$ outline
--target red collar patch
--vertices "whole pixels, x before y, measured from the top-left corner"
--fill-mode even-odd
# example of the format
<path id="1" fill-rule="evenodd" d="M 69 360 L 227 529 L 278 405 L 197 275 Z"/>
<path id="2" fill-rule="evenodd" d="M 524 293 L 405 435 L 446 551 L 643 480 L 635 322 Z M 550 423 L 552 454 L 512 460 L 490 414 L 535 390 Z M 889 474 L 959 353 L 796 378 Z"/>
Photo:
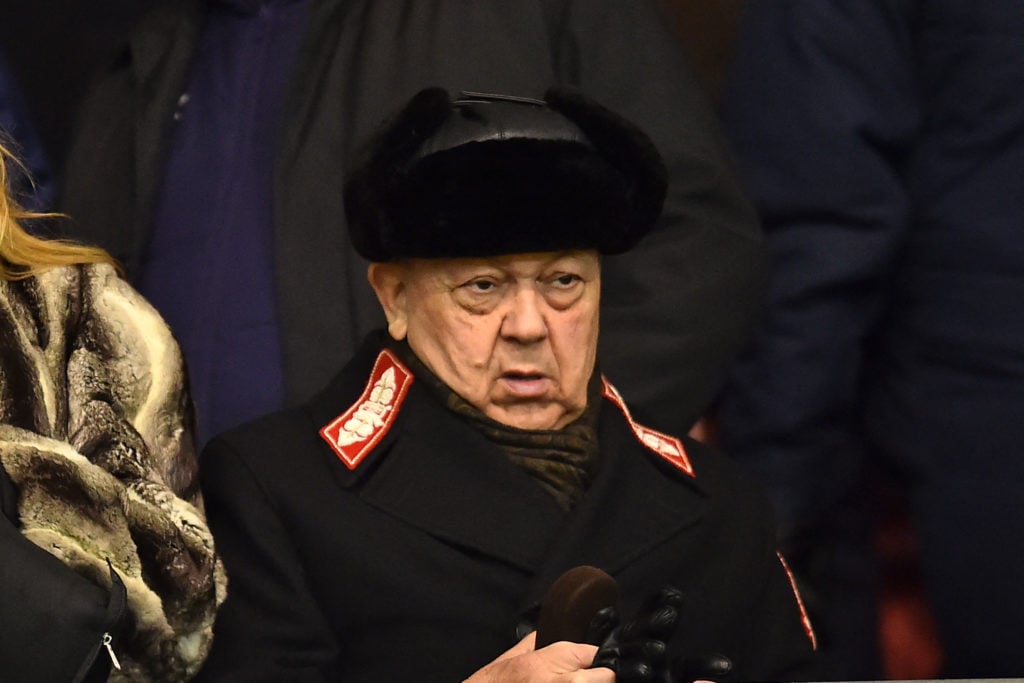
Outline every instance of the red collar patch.
<path id="1" fill-rule="evenodd" d="M 681 441 L 677 438 L 657 431 L 637 423 L 632 417 L 624 401 L 619 393 L 606 377 L 602 376 L 602 395 L 610 400 L 620 409 L 637 439 L 647 448 L 665 460 L 691 477 L 697 477 Z"/>
<path id="2" fill-rule="evenodd" d="M 811 644 L 813 650 L 817 651 L 818 647 L 816 635 L 806 609 L 794 576 L 787 562 L 781 553 L 777 552 L 778 559 L 781 563 L 789 582 L 797 603 L 801 617 L 801 621 L 807 636 Z"/>
<path id="3" fill-rule="evenodd" d="M 385 349 L 378 355 L 365 389 L 356 403 L 320 430 L 321 436 L 350 470 L 354 470 L 388 432 L 396 417 L 414 378 L 412 374 L 391 351 Z"/>

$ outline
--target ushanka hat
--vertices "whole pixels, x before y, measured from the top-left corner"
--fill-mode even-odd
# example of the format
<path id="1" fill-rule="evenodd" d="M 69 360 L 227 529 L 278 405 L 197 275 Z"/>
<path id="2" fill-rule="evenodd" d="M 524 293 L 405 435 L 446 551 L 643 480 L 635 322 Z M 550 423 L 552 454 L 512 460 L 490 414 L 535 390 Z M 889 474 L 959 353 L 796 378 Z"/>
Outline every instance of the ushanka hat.
<path id="1" fill-rule="evenodd" d="M 346 183 L 344 200 L 351 240 L 357 252 L 373 262 L 405 257 L 437 258 L 554 251 L 589 247 L 608 254 L 626 252 L 646 234 L 660 215 L 666 189 L 666 168 L 652 142 L 638 127 L 572 89 L 551 88 L 542 100 L 512 96 L 464 92 L 455 100 L 439 87 L 420 91 L 375 137 Z"/>

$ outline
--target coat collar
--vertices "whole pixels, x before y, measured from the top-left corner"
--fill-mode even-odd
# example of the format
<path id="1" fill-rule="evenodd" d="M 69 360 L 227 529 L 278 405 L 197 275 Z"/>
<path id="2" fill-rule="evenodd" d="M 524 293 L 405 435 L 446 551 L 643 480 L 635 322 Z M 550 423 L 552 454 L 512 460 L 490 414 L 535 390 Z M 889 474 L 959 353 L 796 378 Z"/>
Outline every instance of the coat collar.
<path id="1" fill-rule="evenodd" d="M 564 513 L 553 498 L 488 440 L 437 402 L 426 388 L 413 382 L 389 429 L 355 469 L 350 469 L 323 440 L 322 457 L 332 460 L 332 469 L 340 486 L 355 492 L 368 504 L 445 541 L 504 561 L 534 574 L 543 587 L 569 565 L 592 564 L 613 573 L 635 561 L 651 549 L 699 520 L 707 503 L 698 481 L 670 464 L 641 444 L 619 406 L 607 399 L 602 405 L 599 430 L 602 458 L 600 473 L 574 510 Z M 371 339 L 329 388 L 309 408 L 317 429 L 330 424 L 364 395 L 384 337 L 379 335 Z"/>

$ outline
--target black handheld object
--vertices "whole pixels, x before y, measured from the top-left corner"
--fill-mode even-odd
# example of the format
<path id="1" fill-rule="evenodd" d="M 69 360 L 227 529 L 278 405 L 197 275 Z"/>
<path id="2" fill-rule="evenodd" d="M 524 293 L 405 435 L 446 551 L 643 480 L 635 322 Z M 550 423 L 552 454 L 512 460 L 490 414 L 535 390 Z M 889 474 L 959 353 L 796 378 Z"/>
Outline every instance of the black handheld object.
<path id="1" fill-rule="evenodd" d="M 541 604 L 537 630 L 536 645 L 537 649 L 558 641 L 587 642 L 596 618 L 602 610 L 615 609 L 619 598 L 618 586 L 614 579 L 603 570 L 590 566 L 577 566 L 567 571 L 552 583 Z"/>

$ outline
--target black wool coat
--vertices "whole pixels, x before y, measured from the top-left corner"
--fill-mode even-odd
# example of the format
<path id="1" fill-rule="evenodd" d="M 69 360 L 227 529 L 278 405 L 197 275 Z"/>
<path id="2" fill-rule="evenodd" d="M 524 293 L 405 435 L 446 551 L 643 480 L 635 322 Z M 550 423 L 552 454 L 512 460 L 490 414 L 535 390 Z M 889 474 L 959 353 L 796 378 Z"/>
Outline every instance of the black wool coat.
<path id="1" fill-rule="evenodd" d="M 214 646 L 203 676 L 215 681 L 461 681 L 515 643 L 514 623 L 564 570 L 583 563 L 600 567 L 618 580 L 625 615 L 662 585 L 673 584 L 686 594 L 682 623 L 671 644 L 673 655 L 721 653 L 733 659 L 743 680 L 798 678 L 807 674 L 813 647 L 790 581 L 775 551 L 771 514 L 762 495 L 726 458 L 693 442 L 657 436 L 654 443 L 683 445 L 693 476 L 641 443 L 626 410 L 611 399 L 604 399 L 598 423 L 602 466 L 590 489 L 572 511 L 566 514 L 540 486 L 476 430 L 448 410 L 415 378 L 397 385 L 381 426 L 343 452 L 352 469 L 319 433 L 327 425 L 344 425 L 373 389 L 381 339 L 371 339 L 325 391 L 303 408 L 272 415 L 216 438 L 203 453 L 201 475 L 208 514 L 232 587 L 216 622 Z"/>

